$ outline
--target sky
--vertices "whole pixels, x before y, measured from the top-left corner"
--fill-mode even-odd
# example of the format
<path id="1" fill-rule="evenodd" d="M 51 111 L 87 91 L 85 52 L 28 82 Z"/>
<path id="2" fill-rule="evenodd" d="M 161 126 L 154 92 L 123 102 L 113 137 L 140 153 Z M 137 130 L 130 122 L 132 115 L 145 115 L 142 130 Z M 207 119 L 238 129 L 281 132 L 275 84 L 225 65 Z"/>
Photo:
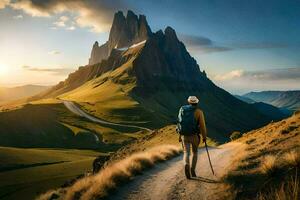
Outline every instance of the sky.
<path id="1" fill-rule="evenodd" d="M 294 0 L 194 0 L 64 0 L 0 0 L 0 86 L 10 87 L 27 84 L 53 85 L 65 79 L 69 73 L 74 71 L 79 67 L 87 64 L 91 49 L 94 42 L 104 43 L 107 39 L 114 13 L 120 9 L 126 13 L 129 8 L 136 13 L 146 15 L 149 24 L 154 32 L 169 26 L 173 27 L 177 32 L 179 39 L 183 41 L 190 53 L 197 61 L 201 70 L 205 70 L 209 77 L 219 86 L 235 94 L 242 94 L 250 91 L 273 90 L 291 90 L 300 89 L 300 0 Z"/>

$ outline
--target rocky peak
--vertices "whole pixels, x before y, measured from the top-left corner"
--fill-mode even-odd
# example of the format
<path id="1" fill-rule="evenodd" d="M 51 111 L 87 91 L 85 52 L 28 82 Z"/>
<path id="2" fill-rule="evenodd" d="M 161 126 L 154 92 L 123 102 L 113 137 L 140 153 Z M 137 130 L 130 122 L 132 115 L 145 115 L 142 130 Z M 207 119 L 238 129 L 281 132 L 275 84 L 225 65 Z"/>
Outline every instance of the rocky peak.
<path id="1" fill-rule="evenodd" d="M 99 45 L 98 41 L 95 41 L 94 46 L 93 44 L 93 48 L 98 47 L 99 47 Z"/>
<path id="2" fill-rule="evenodd" d="M 134 63 L 134 70 L 137 77 L 139 83 L 143 85 L 149 85 L 146 87 L 152 87 L 153 82 L 160 82 L 156 80 L 160 80 L 162 79 L 169 80 L 192 80 L 198 80 L 202 75 L 199 66 L 195 60 L 190 55 L 182 42 L 178 40 L 175 30 L 170 27 L 167 27 L 164 32 L 160 30 L 152 35 L 147 41 L 141 53 Z"/>
<path id="3" fill-rule="evenodd" d="M 165 29 L 165 31 L 164 32 L 166 37 L 171 39 L 172 40 L 178 40 L 175 30 L 169 26 Z"/>
<path id="4" fill-rule="evenodd" d="M 132 10 L 128 10 L 126 18 L 121 10 L 115 13 L 112 25 L 110 32 L 108 41 L 104 44 L 99 47 L 95 43 L 93 47 L 89 64 L 94 64 L 99 62 L 103 59 L 106 59 L 114 48 L 119 48 L 128 47 L 136 43 L 138 43 L 149 38 L 153 34 L 148 24 L 145 16 L 141 15 L 137 16 Z"/>
<path id="5" fill-rule="evenodd" d="M 148 38 L 151 34 L 152 33 L 150 28 L 146 20 L 145 16 L 140 15 L 139 17 L 130 10 L 128 10 L 126 17 L 122 14 L 124 13 L 120 11 L 116 13 L 113 22 L 109 37 L 109 41 L 108 42 L 110 51 L 114 48 L 120 48 L 128 46 L 131 46 L 132 44 L 140 42 Z"/>

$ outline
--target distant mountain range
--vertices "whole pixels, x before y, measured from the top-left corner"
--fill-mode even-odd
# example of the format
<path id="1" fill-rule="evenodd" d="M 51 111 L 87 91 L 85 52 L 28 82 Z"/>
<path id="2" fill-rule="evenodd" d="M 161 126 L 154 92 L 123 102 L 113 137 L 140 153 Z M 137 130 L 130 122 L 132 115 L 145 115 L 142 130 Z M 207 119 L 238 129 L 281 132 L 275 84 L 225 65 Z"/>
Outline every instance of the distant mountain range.
<path id="1" fill-rule="evenodd" d="M 33 85 L 23 85 L 25 86 L 11 87 L 0 87 L 0 103 L 3 102 L 11 101 L 20 99 L 35 95 L 51 87 L 47 86 Z"/>
<path id="2" fill-rule="evenodd" d="M 247 97 L 238 95 L 233 95 L 237 98 L 245 102 L 254 106 L 257 110 L 263 114 L 272 118 L 275 120 L 280 120 L 284 118 L 289 117 L 293 112 L 287 109 L 283 108 L 279 108 L 270 104 L 262 102 L 257 102 Z"/>
<path id="3" fill-rule="evenodd" d="M 293 111 L 300 109 L 300 90 L 296 90 L 294 91 L 269 91 L 255 92 L 251 92 L 244 95 L 242 97 L 254 100 L 256 102 L 262 102 L 267 103 L 280 108 L 284 108 Z"/>
<path id="4" fill-rule="evenodd" d="M 174 29 L 167 27 L 164 31 L 160 30 L 153 34 L 144 15 L 137 16 L 129 10 L 126 17 L 122 12 L 116 12 L 107 43 L 100 46 L 97 42 L 93 45 L 89 65 L 81 67 L 73 73 L 64 81 L 31 99 L 56 98 L 75 101 L 88 112 L 100 118 L 121 123 L 138 123 L 150 128 L 158 128 L 175 121 L 180 105 L 186 104 L 186 100 L 189 95 L 197 95 L 200 99 L 200 106 L 205 112 L 208 128 L 212 137 L 219 141 L 226 141 L 231 132 L 237 130 L 244 131 L 261 126 L 274 119 L 273 117 L 264 115 L 253 106 L 239 100 L 224 90 L 216 86 L 201 70 L 195 59 L 190 55 L 185 46 L 178 38 Z"/>

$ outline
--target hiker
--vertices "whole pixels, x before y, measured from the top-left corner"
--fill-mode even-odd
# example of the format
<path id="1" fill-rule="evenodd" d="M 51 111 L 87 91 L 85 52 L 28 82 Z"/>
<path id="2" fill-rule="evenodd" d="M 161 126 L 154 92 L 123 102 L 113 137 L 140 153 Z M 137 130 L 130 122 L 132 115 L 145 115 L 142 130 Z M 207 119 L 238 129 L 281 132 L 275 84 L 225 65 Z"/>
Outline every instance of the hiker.
<path id="1" fill-rule="evenodd" d="M 205 121 L 203 111 L 197 107 L 199 101 L 196 96 L 189 96 L 187 102 L 188 100 L 189 105 L 185 105 L 181 107 L 179 111 L 178 118 L 177 130 L 180 135 L 179 140 L 182 144 L 184 153 L 183 162 L 184 160 L 184 169 L 186 177 L 189 179 L 196 176 L 195 170 L 197 162 L 197 156 L 198 156 L 197 152 L 200 141 L 200 135 L 201 133 L 203 142 L 206 142 L 206 134 L 207 136 Z M 192 163 L 190 168 L 190 148 L 192 148 Z"/>

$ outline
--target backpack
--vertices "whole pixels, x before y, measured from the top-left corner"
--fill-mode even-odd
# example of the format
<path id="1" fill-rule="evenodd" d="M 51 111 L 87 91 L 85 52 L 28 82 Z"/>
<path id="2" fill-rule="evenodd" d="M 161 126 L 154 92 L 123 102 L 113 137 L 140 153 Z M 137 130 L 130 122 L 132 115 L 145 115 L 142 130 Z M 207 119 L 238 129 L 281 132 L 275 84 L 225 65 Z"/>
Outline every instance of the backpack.
<path id="1" fill-rule="evenodd" d="M 180 135 L 189 135 L 198 134 L 199 132 L 198 124 L 197 123 L 194 114 L 197 108 L 197 107 L 189 105 L 185 105 L 180 108 L 178 116 L 177 131 L 178 131 Z"/>

